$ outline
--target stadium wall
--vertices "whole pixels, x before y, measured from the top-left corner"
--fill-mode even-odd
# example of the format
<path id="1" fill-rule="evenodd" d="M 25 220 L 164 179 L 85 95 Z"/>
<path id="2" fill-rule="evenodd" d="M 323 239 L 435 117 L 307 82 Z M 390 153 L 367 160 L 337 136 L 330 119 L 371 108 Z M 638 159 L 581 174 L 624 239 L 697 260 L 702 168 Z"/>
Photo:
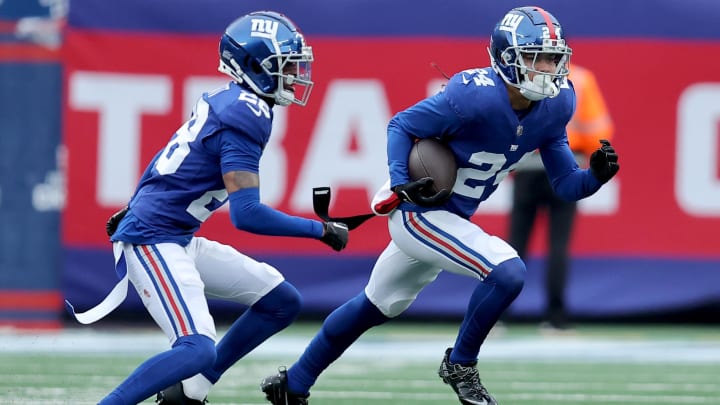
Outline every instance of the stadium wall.
<path id="1" fill-rule="evenodd" d="M 60 216 L 64 195 L 63 172 L 64 150 L 61 144 L 61 116 L 62 84 L 60 52 L 58 47 L 42 45 L 37 41 L 40 26 L 45 28 L 42 40 L 52 39 L 50 14 L 47 3 L 43 5 L 27 1 L 8 0 L 0 3 L 0 327 L 57 328 L 61 326 L 62 297 L 60 291 Z"/>

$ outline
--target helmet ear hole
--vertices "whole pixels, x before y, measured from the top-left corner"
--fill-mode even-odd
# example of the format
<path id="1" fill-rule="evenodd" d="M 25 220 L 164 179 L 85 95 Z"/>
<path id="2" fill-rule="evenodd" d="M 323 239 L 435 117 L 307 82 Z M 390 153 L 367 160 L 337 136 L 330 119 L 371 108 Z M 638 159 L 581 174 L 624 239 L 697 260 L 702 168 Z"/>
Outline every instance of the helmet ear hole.
<path id="1" fill-rule="evenodd" d="M 263 72 L 263 70 L 259 63 L 255 61 L 251 61 L 250 64 L 251 69 L 255 74 L 259 74 Z"/>
<path id="2" fill-rule="evenodd" d="M 503 52 L 502 55 L 502 57 L 504 64 L 508 65 L 508 64 L 512 63 L 513 57 L 510 52 Z"/>

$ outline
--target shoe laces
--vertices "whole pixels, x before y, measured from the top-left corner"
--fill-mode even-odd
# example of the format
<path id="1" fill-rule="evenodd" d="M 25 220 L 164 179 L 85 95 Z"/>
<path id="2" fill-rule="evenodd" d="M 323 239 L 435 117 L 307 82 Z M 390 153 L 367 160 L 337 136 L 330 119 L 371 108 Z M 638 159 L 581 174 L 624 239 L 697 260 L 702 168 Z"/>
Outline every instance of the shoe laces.
<path id="1" fill-rule="evenodd" d="M 488 392 L 481 382 L 477 368 L 474 366 L 463 366 L 459 364 L 448 363 L 449 369 L 449 378 L 462 381 L 467 389 L 472 393 L 481 395 L 484 397 L 490 396 Z"/>

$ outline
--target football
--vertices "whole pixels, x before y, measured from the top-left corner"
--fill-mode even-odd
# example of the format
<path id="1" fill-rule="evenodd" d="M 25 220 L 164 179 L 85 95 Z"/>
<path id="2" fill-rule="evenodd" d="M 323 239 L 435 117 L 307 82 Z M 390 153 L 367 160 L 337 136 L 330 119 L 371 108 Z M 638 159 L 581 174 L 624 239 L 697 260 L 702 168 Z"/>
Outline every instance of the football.
<path id="1" fill-rule="evenodd" d="M 431 196 L 443 189 L 452 190 L 456 181 L 457 171 L 457 164 L 451 149 L 436 139 L 430 138 L 426 138 L 418 141 L 414 144 L 409 155 L 408 166 L 409 175 L 413 181 L 426 177 L 431 177 L 434 181 L 433 186 L 427 191 L 427 195 Z"/>

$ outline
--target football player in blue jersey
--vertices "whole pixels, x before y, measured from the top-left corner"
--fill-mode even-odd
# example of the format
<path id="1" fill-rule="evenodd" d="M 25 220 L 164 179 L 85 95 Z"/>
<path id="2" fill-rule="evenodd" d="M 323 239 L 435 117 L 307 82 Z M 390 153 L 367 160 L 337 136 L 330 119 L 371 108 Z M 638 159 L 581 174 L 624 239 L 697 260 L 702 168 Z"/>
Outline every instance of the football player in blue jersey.
<path id="1" fill-rule="evenodd" d="M 566 44 L 560 24 L 549 12 L 537 7 L 521 7 L 509 11 L 494 28 L 489 43 L 491 67 L 466 70 L 454 75 L 442 91 L 395 115 L 387 127 L 387 147 L 390 181 L 389 200 L 375 199 L 373 209 L 395 206 L 393 198 L 401 203 L 389 213 L 388 225 L 392 240 L 376 261 L 368 283 L 361 293 L 332 312 L 296 363 L 261 381 L 261 388 L 269 401 L 276 405 L 307 404 L 310 391 L 319 375 L 367 330 L 398 316 L 410 306 L 421 290 L 445 270 L 469 277 L 477 281 L 453 347 L 446 349 L 439 368 L 440 379 L 452 387 L 462 404 L 497 404 L 481 382 L 476 366 L 480 349 L 490 330 L 523 287 L 526 269 L 515 250 L 501 238 L 487 233 L 470 219 L 480 203 L 488 198 L 523 157 L 539 149 L 548 175 L 556 193 L 567 200 L 577 200 L 592 195 L 619 170 L 617 155 L 608 142 L 601 143 L 591 159 L 589 169 L 578 168 L 568 144 L 565 128 L 575 109 L 575 95 L 571 84 L 566 80 L 571 49 Z M 415 139 L 436 137 L 452 149 L 458 168 L 457 180 L 449 197 L 442 191 L 429 196 L 423 191 L 432 183 L 427 179 L 412 181 L 408 174 L 408 156 Z"/>
<path id="2" fill-rule="evenodd" d="M 261 203 L 259 189 L 259 161 L 270 137 L 274 106 L 306 105 L 313 85 L 311 78 L 312 49 L 294 23 L 285 16 L 272 11 L 259 11 L 240 17 L 228 26 L 220 41 L 220 71 L 233 78 L 225 86 L 202 95 L 195 105 L 193 114 L 148 165 L 127 208 L 111 218 L 107 226 L 113 245 L 117 272 L 122 277 L 128 277 L 152 317 L 169 339 L 172 348 L 145 361 L 124 381 L 99 403 L 103 405 L 134 405 L 157 393 L 157 401 L 162 404 L 202 404 L 213 385 L 228 368 L 268 338 L 289 325 L 300 312 L 301 296 L 272 265 L 257 261 L 229 246 L 194 235 L 202 223 L 227 200 L 233 225 L 239 229 L 258 234 L 315 238 L 339 252 L 346 246 L 349 231 L 343 223 L 318 221 L 285 214 Z M 216 330 L 205 296 L 245 304 L 248 308 L 216 345 Z"/>

